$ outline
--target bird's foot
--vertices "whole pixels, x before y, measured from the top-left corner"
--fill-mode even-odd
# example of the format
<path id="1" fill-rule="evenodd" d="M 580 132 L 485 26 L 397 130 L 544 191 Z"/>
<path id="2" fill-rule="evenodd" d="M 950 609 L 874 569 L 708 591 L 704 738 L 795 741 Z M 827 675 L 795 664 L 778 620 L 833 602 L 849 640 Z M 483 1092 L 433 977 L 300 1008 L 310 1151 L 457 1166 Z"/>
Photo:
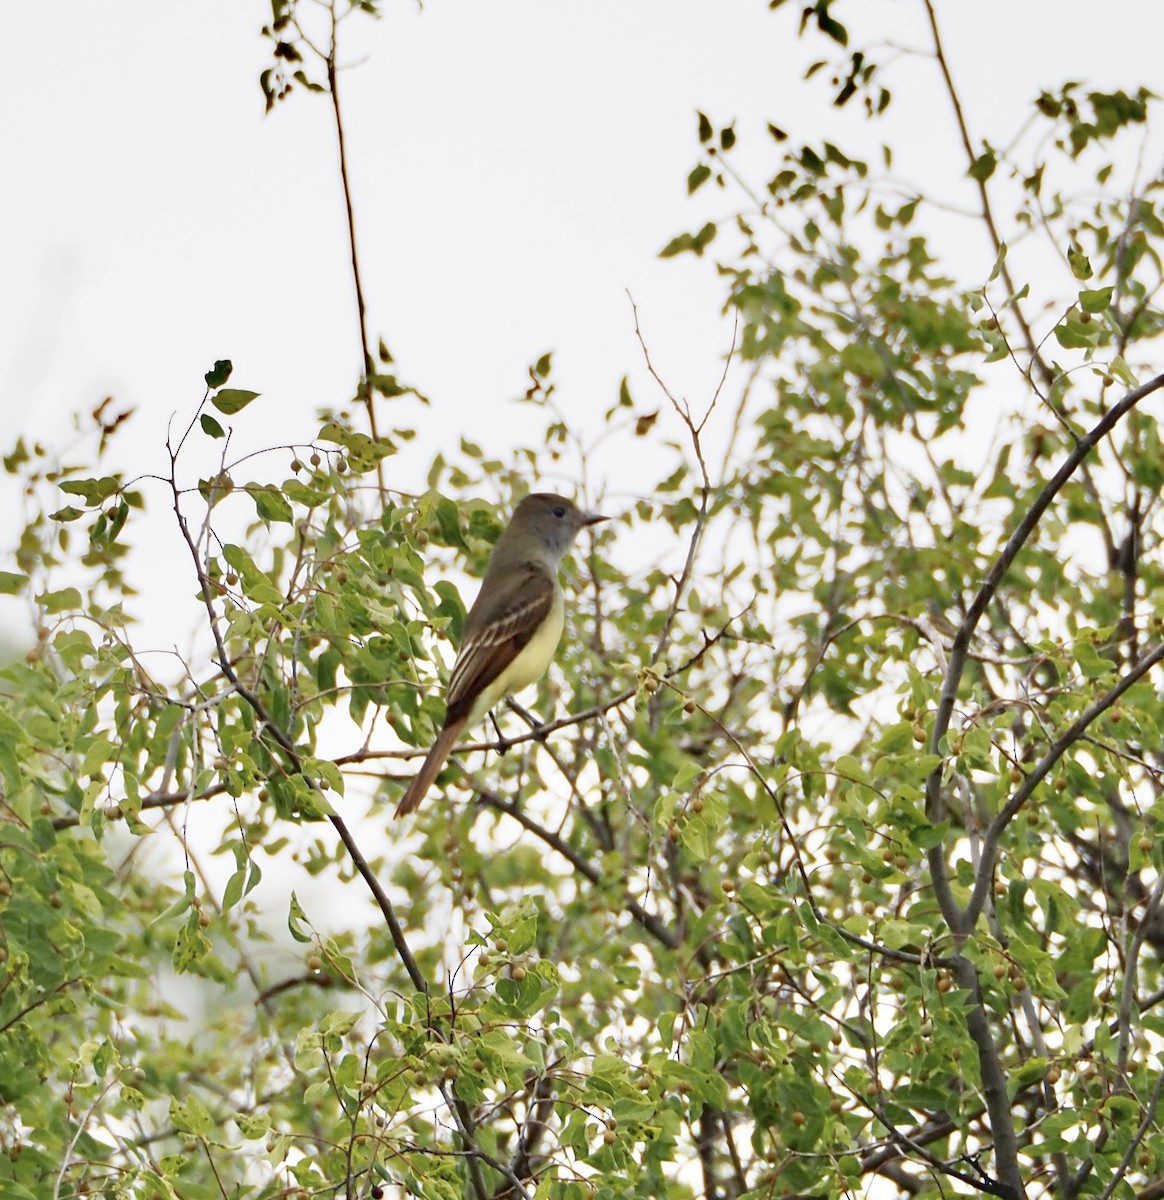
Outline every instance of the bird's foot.
<path id="1" fill-rule="evenodd" d="M 499 756 L 503 756 L 510 748 L 513 744 L 513 740 L 506 737 L 501 732 L 500 727 L 494 714 L 490 712 L 489 716 L 492 723 L 496 736 L 496 741 L 494 747 Z"/>

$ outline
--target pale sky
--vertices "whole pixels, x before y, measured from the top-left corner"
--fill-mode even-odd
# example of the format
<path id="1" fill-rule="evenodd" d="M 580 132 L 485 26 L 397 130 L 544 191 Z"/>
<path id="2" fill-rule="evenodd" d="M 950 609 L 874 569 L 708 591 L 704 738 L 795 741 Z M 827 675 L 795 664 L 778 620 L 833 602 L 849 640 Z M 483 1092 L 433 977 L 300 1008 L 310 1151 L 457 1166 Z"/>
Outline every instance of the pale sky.
<path id="1" fill-rule="evenodd" d="M 901 102 L 886 132 L 829 107 L 827 88 L 801 82 L 805 64 L 829 47 L 792 37 L 800 5 L 772 15 L 763 0 L 430 0 L 421 12 L 410 0 L 388 0 L 383 21 L 354 18 L 344 28 L 341 81 L 371 335 L 386 337 L 402 374 L 434 399 L 432 410 L 403 401 L 385 421 L 420 426 L 418 447 L 391 464 L 394 485 L 419 489 L 434 449 L 455 450 L 462 433 L 497 454 L 541 428 L 512 398 L 524 391 L 526 364 L 553 348 L 561 406 L 593 430 L 626 373 L 643 408 L 657 406 L 636 345 L 626 290 L 633 292 L 656 360 L 676 390 L 699 402 L 715 388 L 730 333 L 719 315 L 724 288 L 708 261 L 657 259 L 670 237 L 729 211 L 737 200 L 707 189 L 689 201 L 684 180 L 698 159 L 694 112 L 701 107 L 719 124 L 736 118 L 746 163 L 774 169 L 764 123 L 776 120 L 801 141 L 830 132 L 844 145 L 893 134 L 909 171 L 965 204 L 962 158 L 932 61 L 903 56 L 893 69 Z M 6 165 L 0 225 L 0 403 L 7 443 L 20 431 L 61 444 L 72 412 L 89 410 L 106 394 L 139 410 L 120 442 L 121 465 L 159 470 L 167 420 L 188 418 L 202 393 L 202 375 L 217 357 L 235 361 L 234 383 L 265 394 L 238 422 L 240 447 L 311 438 L 316 406 L 343 404 L 359 373 L 358 344 L 328 98 L 298 94 L 266 118 L 256 78 L 270 58 L 258 31 L 270 8 L 242 0 L 73 2 L 6 6 L 0 24 L 9 53 L 0 81 L 0 161 Z M 1164 11 L 1154 0 L 940 2 L 937 8 L 974 134 L 1002 141 L 1020 124 L 1039 88 L 1072 77 L 1110 88 L 1156 81 Z M 908 47 L 925 44 L 924 12 L 918 0 L 864 0 L 839 7 L 857 43 L 884 38 Z M 651 488 L 653 477 L 613 444 L 598 453 L 595 472 L 627 496 Z M 972 229 L 964 253 L 990 257 Z M 0 543 L 10 545 L 16 523 L 0 521 Z"/>

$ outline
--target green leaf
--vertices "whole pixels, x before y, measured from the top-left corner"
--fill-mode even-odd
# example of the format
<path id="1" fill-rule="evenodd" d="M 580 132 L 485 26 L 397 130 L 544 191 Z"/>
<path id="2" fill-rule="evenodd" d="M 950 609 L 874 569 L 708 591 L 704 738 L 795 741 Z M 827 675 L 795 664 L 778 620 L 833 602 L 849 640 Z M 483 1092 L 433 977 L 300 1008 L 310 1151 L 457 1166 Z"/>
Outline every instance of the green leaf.
<path id="1" fill-rule="evenodd" d="M 1005 263 L 1008 251 L 1007 245 L 1004 241 L 999 246 L 995 261 L 987 282 L 994 282 L 1000 275 L 1003 267 Z"/>
<path id="2" fill-rule="evenodd" d="M 60 590 L 42 593 L 36 597 L 37 603 L 43 607 L 46 613 L 51 614 L 69 611 L 74 613 L 82 608 L 82 599 L 80 591 L 72 586 Z"/>
<path id="3" fill-rule="evenodd" d="M 326 1014 L 319 1023 L 319 1028 L 324 1037 L 342 1037 L 351 1032 L 360 1020 L 362 1015 L 357 1011 L 347 1010 L 338 1010 Z"/>
<path id="4" fill-rule="evenodd" d="M 692 194 L 704 183 L 711 177 L 711 169 L 705 163 L 700 163 L 690 172 L 687 182 L 688 193 Z"/>
<path id="5" fill-rule="evenodd" d="M 3 456 L 3 464 L 6 471 L 11 474 L 15 474 L 21 466 L 30 461 L 30 456 L 23 438 L 18 438 L 15 447 L 10 454 Z"/>
<path id="6" fill-rule="evenodd" d="M 910 747 L 913 743 L 913 725 L 908 722 L 899 722 L 885 728 L 878 741 L 877 748 L 884 753 L 889 754 L 898 753 Z"/>
<path id="7" fill-rule="evenodd" d="M 394 398 L 406 394 L 412 390 L 399 382 L 395 375 L 379 373 L 373 373 L 368 378 L 368 384 L 378 394 L 386 398 Z"/>
<path id="8" fill-rule="evenodd" d="M 834 769 L 837 775 L 841 778 L 856 782 L 869 783 L 868 773 L 858 759 L 851 755 L 845 755 L 837 760 Z"/>
<path id="9" fill-rule="evenodd" d="M 293 510 L 281 492 L 273 487 L 263 487 L 252 485 L 246 489 L 253 497 L 259 517 L 265 521 L 292 524 L 294 520 Z"/>
<path id="10" fill-rule="evenodd" d="M 226 415 L 233 415 L 239 412 L 257 398 L 260 393 L 239 389 L 224 389 L 211 397 L 211 404 L 219 411 Z"/>
<path id="11" fill-rule="evenodd" d="M 17 573 L 6 571 L 0 571 L 0 594 L 17 594 L 29 583 L 27 576 Z"/>
<path id="12" fill-rule="evenodd" d="M 441 532 L 441 536 L 445 543 L 466 551 L 468 547 L 461 530 L 460 516 L 456 504 L 447 497 L 442 496 L 437 499 L 435 507 L 435 515 Z"/>
<path id="13" fill-rule="evenodd" d="M 510 954 L 523 954 L 533 946 L 536 940 L 537 930 L 537 912 L 534 910 L 505 926 L 509 934 Z"/>
<path id="14" fill-rule="evenodd" d="M 694 252 L 698 257 L 702 255 L 705 248 L 714 238 L 716 234 L 716 227 L 714 223 L 707 223 L 695 234 L 685 233 L 673 238 L 663 249 L 660 253 L 660 257 L 665 258 L 672 257 L 684 252 Z"/>
<path id="15" fill-rule="evenodd" d="M 1071 245 L 1066 252 L 1072 272 L 1076 279 L 1083 280 L 1091 278 L 1094 273 L 1088 258 L 1077 246 Z"/>
<path id="16" fill-rule="evenodd" d="M 22 778 L 21 757 L 17 753 L 15 739 L 11 739 L 4 731 L 0 729 L 0 771 L 9 790 L 14 790 L 19 787 Z"/>
<path id="17" fill-rule="evenodd" d="M 90 506 L 101 504 L 110 496 L 116 493 L 122 485 L 119 478 L 107 476 L 106 477 L 64 481 L 59 484 L 60 491 L 70 494 L 82 496 Z"/>
<path id="18" fill-rule="evenodd" d="M 648 1100 L 623 1097 L 615 1100 L 611 1108 L 611 1115 L 619 1124 L 640 1123 L 650 1120 L 655 1114 L 656 1106 Z"/>
<path id="19" fill-rule="evenodd" d="M 657 1021 L 657 1027 L 660 1039 L 660 1043 L 664 1050 L 669 1052 L 673 1044 L 673 1033 L 678 1014 L 674 1009 L 663 1011 Z"/>
<path id="20" fill-rule="evenodd" d="M 1139 387 L 1139 378 L 1135 372 L 1131 370 L 1125 359 L 1121 356 L 1117 356 L 1109 363 L 1109 370 L 1112 375 L 1129 389 Z"/>
<path id="21" fill-rule="evenodd" d="M 844 48 L 848 43 L 847 28 L 830 15 L 828 11 L 829 0 L 817 0 L 816 9 L 817 24 L 822 33 Z"/>
<path id="22" fill-rule="evenodd" d="M 212 947 L 200 928 L 200 913 L 192 908 L 187 919 L 177 932 L 172 956 L 173 969 L 179 974 L 191 971 L 206 959 Z"/>
<path id="23" fill-rule="evenodd" d="M 228 380 L 233 368 L 230 360 L 217 360 L 214 365 L 204 376 L 208 388 L 215 389 L 222 387 Z"/>
<path id="24" fill-rule="evenodd" d="M 244 887 L 248 873 L 245 867 L 236 870 L 231 876 L 224 889 L 221 905 L 224 911 L 231 909 L 237 904 L 244 894 Z"/>
<path id="25" fill-rule="evenodd" d="M 246 551 L 236 545 L 228 544 L 223 547 L 223 558 L 240 576 L 244 595 L 257 603 L 279 605 L 283 603 L 283 595 L 271 577 L 259 569 Z"/>
<path id="26" fill-rule="evenodd" d="M 1051 1061 L 1044 1057 L 1034 1055 L 1011 1070 L 1007 1082 L 1008 1094 L 1013 1097 L 1026 1088 L 1043 1080 Z"/>
<path id="27" fill-rule="evenodd" d="M 1109 286 L 1103 288 L 1091 290 L 1086 289 L 1079 292 L 1079 304 L 1082 310 L 1091 313 L 1100 313 L 1106 311 L 1110 306 L 1114 288 Z"/>
<path id="28" fill-rule="evenodd" d="M 1100 678 L 1110 674 L 1115 671 L 1115 663 L 1111 660 L 1100 656 L 1091 641 L 1085 638 L 1077 638 L 1074 644 L 1073 650 L 1076 661 L 1087 678 L 1092 679 Z"/>
<path id="29" fill-rule="evenodd" d="M 262 1113 L 249 1113 L 237 1112 L 232 1116 L 244 1138 L 248 1140 L 266 1139 L 270 1127 L 269 1119 Z"/>
<path id="30" fill-rule="evenodd" d="M 178 1130 L 204 1138 L 209 1136 L 213 1129 L 214 1121 L 195 1093 L 187 1092 L 184 1100 L 179 1101 L 177 1097 L 171 1097 L 169 1109 L 170 1120 Z"/>
<path id="31" fill-rule="evenodd" d="M 992 176 L 997 166 L 997 158 L 994 152 L 988 150 L 973 161 L 968 172 L 971 177 L 979 182 L 984 182 Z"/>
<path id="32" fill-rule="evenodd" d="M 202 414 L 200 417 L 200 423 L 201 427 L 206 434 L 213 438 L 222 438 L 226 435 L 222 427 L 215 418 L 208 414 Z"/>
<path id="33" fill-rule="evenodd" d="M 312 943 L 315 938 L 309 921 L 294 892 L 290 895 L 288 922 L 288 928 L 293 938 L 300 943 Z"/>
<path id="34" fill-rule="evenodd" d="M 1098 330 L 1092 326 L 1085 325 L 1080 322 L 1077 315 L 1069 315 L 1067 319 L 1055 327 L 1054 334 L 1060 345 L 1068 349 L 1085 349 L 1093 346 L 1097 343 L 1099 336 Z"/>

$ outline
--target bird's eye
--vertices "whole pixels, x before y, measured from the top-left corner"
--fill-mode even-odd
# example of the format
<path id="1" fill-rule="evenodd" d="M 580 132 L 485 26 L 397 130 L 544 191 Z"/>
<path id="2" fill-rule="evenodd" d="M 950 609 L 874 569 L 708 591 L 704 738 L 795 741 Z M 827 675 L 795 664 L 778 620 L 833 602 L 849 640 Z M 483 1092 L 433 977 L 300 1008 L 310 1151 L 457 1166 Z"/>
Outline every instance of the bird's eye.
<path id="1" fill-rule="evenodd" d="M 555 517 L 560 518 L 565 517 L 566 510 L 564 506 L 558 505 L 552 510 Z"/>

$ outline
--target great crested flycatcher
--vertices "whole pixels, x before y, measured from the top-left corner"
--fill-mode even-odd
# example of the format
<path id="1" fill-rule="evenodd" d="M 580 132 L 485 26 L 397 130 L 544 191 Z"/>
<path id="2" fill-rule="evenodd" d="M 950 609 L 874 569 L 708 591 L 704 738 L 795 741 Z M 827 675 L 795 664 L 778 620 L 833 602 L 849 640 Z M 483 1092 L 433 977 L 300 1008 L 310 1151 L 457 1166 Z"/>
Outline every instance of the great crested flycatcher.
<path id="1" fill-rule="evenodd" d="M 496 543 L 478 594 L 464 622 L 461 645 L 446 689 L 447 709 L 444 723 L 422 765 L 398 805 L 396 817 L 412 812 L 421 802 L 464 729 L 482 719 L 498 702 L 543 677 L 552 660 L 564 626 L 564 599 L 558 576 L 559 565 L 581 529 L 608 518 L 579 510 L 569 499 L 550 493 L 532 493 L 522 500 Z"/>

